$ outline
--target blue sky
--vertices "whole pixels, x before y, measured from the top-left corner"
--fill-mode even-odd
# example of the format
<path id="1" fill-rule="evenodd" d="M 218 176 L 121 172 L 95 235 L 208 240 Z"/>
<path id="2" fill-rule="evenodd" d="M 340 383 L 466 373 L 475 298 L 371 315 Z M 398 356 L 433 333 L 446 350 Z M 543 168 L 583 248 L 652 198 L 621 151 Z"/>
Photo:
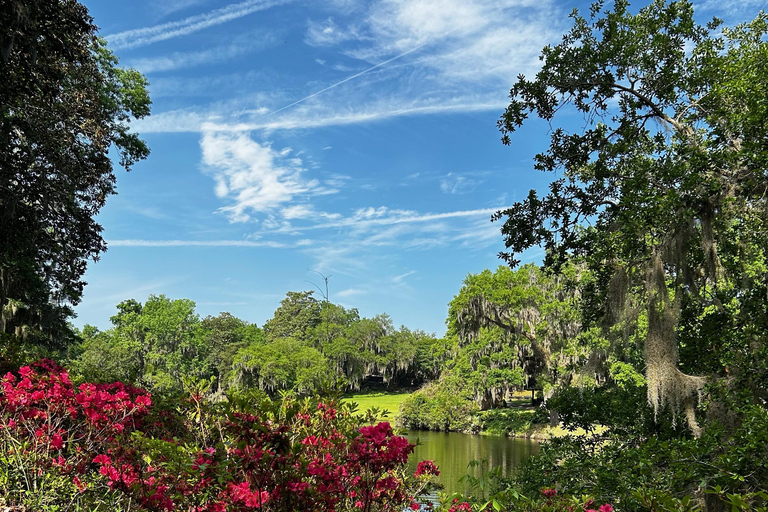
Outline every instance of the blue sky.
<path id="1" fill-rule="evenodd" d="M 502 146 L 495 124 L 508 101 L 507 94 L 517 75 L 535 73 L 541 47 L 556 42 L 569 25 L 567 15 L 575 6 L 584 11 L 588 3 L 553 0 L 328 0 L 321 2 L 278 0 L 165 0 L 84 0 L 122 65 L 138 68 L 149 77 L 153 116 L 133 124 L 153 149 L 150 158 L 128 173 L 118 170 L 118 196 L 111 197 L 99 217 L 109 249 L 86 273 L 88 283 L 75 323 L 108 327 L 117 303 L 131 297 L 143 302 L 151 293 L 195 300 L 201 316 L 226 311 L 261 326 L 288 292 L 325 287 L 316 271 L 329 276 L 330 300 L 359 309 L 364 317 L 387 312 L 396 324 L 443 335 L 448 303 L 459 290 L 465 275 L 500 265 L 497 254 L 503 247 L 498 225 L 490 222 L 491 213 L 523 198 L 530 188 L 544 188 L 548 177 L 532 170 L 532 156 L 547 145 L 549 125 L 533 120 L 514 136 L 512 147 Z M 751 19 L 766 1 L 707 1 L 696 6 L 702 22 L 715 14 L 730 21 Z M 532 250 L 523 261 L 539 261 L 542 254 Z"/>

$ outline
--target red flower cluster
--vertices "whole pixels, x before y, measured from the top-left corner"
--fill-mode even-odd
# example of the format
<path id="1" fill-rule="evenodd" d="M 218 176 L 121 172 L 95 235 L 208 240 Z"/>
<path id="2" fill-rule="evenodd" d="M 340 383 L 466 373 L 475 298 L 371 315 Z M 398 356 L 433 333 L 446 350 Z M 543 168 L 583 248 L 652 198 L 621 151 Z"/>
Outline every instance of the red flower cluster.
<path id="1" fill-rule="evenodd" d="M 434 461 L 429 460 L 420 461 L 417 465 L 417 469 L 414 476 L 418 477 L 424 475 L 430 475 L 439 476 L 440 472 Z"/>
<path id="2" fill-rule="evenodd" d="M 265 410 L 241 411 L 227 404 L 213 406 L 196 397 L 189 398 L 195 414 L 187 418 L 173 411 L 153 411 L 151 398 L 145 391 L 122 384 L 82 384 L 75 390 L 64 368 L 51 361 L 43 361 L 8 374 L 0 380 L 0 449 L 30 446 L 22 456 L 30 462 L 28 470 L 35 475 L 53 471 L 69 476 L 74 492 L 85 496 L 116 493 L 149 510 L 192 510 L 198 512 L 235 512 L 249 510 L 363 510 L 400 511 L 414 503 L 412 498 L 424 484 L 409 480 L 403 469 L 414 446 L 403 437 L 396 436 L 388 423 L 359 427 L 358 421 L 345 409 L 339 410 L 333 403 L 303 404 L 289 397 Z M 439 474 L 433 461 L 420 462 L 415 476 Z M 164 425 L 182 425 L 186 430 L 170 432 Z"/>
<path id="3" fill-rule="evenodd" d="M 458 498 L 455 498 L 452 505 L 447 512 L 472 512 L 472 508 L 469 502 L 465 501 L 459 502 Z"/>
<path id="4" fill-rule="evenodd" d="M 63 450 L 68 439 L 76 439 L 80 449 L 93 450 L 126 429 L 134 429 L 139 419 L 146 414 L 151 403 L 150 395 L 137 388 L 119 383 L 106 385 L 82 384 L 76 393 L 65 369 L 53 361 L 43 360 L 30 366 L 24 366 L 18 370 L 19 377 L 10 372 L 0 379 L 2 390 L 0 394 L 0 426 L 13 435 L 28 436 L 32 442 L 31 449 L 39 453 Z"/>

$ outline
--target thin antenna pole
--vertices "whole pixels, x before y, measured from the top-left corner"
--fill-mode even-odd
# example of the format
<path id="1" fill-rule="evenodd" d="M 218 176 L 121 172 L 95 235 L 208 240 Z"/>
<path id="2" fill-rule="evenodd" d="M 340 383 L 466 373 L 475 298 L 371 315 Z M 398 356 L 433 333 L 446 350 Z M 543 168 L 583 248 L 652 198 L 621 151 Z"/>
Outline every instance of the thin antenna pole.
<path id="1" fill-rule="evenodd" d="M 324 281 L 325 285 L 325 294 L 323 291 L 318 285 L 311 281 L 306 281 L 315 286 L 318 290 L 323 298 L 325 302 L 329 302 L 329 288 L 328 281 L 332 275 L 326 276 L 320 272 L 312 269 L 307 268 L 308 271 L 316 273 L 322 277 Z"/>

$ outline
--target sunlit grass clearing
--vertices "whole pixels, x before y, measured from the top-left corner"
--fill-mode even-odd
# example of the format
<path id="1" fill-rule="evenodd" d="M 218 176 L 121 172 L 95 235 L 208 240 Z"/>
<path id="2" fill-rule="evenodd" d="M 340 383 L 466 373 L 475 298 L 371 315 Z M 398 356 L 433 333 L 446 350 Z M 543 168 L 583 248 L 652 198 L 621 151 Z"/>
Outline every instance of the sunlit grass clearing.
<path id="1" fill-rule="evenodd" d="M 400 406 L 412 393 L 408 392 L 371 392 L 367 393 L 356 393 L 345 396 L 342 400 L 346 402 L 350 401 L 358 403 L 358 409 L 356 414 L 360 415 L 365 413 L 365 411 L 373 407 L 389 411 L 389 414 L 386 419 L 390 420 L 394 420 L 398 413 Z"/>

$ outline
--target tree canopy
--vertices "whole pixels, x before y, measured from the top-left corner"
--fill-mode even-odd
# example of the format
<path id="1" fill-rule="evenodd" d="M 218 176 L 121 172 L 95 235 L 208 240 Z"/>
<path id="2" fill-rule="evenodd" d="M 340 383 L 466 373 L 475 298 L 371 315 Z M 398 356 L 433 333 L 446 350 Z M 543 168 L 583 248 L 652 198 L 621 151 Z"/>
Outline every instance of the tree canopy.
<path id="1" fill-rule="evenodd" d="M 73 0 L 10 0 L 0 5 L 0 332 L 26 336 L 33 332 L 39 332 L 41 341 L 61 343 L 66 331 L 66 318 L 72 314 L 70 306 L 78 303 L 85 284 L 82 279 L 88 259 L 96 260 L 106 248 L 99 225 L 94 219 L 109 195 L 115 193 L 115 177 L 109 151 L 115 147 L 120 157 L 120 165 L 127 169 L 149 154 L 148 146 L 130 129 L 130 119 L 148 116 L 150 104 L 146 79 L 137 71 L 118 67 L 116 58 L 96 35 L 97 29 L 85 6 Z"/>
<path id="2" fill-rule="evenodd" d="M 458 295 L 450 302 L 448 319 L 449 335 L 457 336 L 460 348 L 455 369 L 464 368 L 476 393 L 480 407 L 497 406 L 512 391 L 525 388 L 542 390 L 548 396 L 559 381 L 569 385 L 572 377 L 579 372 L 591 353 L 581 345 L 580 291 L 580 276 L 577 268 L 572 266 L 560 276 L 545 272 L 531 263 L 514 271 L 502 266 L 494 272 L 488 270 L 467 277 Z"/>
<path id="3" fill-rule="evenodd" d="M 389 387 L 410 386 L 438 377 L 445 351 L 436 350 L 442 341 L 424 332 L 403 327 L 396 329 L 386 314 L 361 319 L 356 309 L 348 309 L 326 301 L 319 303 L 312 296 L 312 292 L 288 292 L 271 319 L 266 322 L 263 330 L 226 312 L 200 319 L 191 300 L 152 295 L 143 304 L 133 299 L 124 300 L 117 305 L 117 313 L 111 319 L 112 327 L 104 331 L 86 325 L 79 334 L 81 342 L 69 350 L 72 366 L 83 378 L 98 382 L 118 380 L 140 386 L 155 393 L 172 394 L 182 391 L 185 378 L 202 379 L 216 384 L 210 390 L 220 394 L 232 388 L 258 389 L 272 395 L 291 389 L 308 396 L 331 386 L 344 390 L 359 390 L 372 375 L 377 377 L 375 384 Z"/>
<path id="4" fill-rule="evenodd" d="M 509 253 L 501 255 L 515 265 L 515 254 L 536 245 L 547 249 L 546 265 L 556 267 L 577 254 L 598 276 L 590 319 L 597 325 L 635 324 L 643 311 L 647 319 L 644 347 L 649 401 L 657 410 L 667 405 L 684 410 L 691 429 L 698 430 L 693 406 L 707 376 L 750 378 L 755 394 L 765 389 L 766 370 L 754 363 L 765 358 L 766 346 L 757 330 L 764 330 L 766 313 L 764 298 L 768 289 L 765 226 L 768 216 L 766 163 L 768 159 L 768 73 L 768 17 L 763 13 L 749 23 L 720 31 L 717 19 L 703 27 L 694 22 L 691 2 L 656 0 L 633 15 L 626 1 L 618 0 L 606 10 L 602 1 L 594 4 L 587 19 L 573 12 L 573 25 L 560 44 L 543 49 L 541 69 L 532 80 L 521 76 L 511 90 L 511 103 L 499 121 L 504 144 L 513 144 L 512 134 L 534 113 L 552 124 L 564 110 L 583 114 L 583 129 L 572 132 L 561 126 L 552 129 L 549 149 L 535 157 L 535 169 L 557 174 L 543 197 L 532 190 L 526 199 L 495 215 L 496 220 L 505 218 L 502 230 Z M 688 366 L 679 357 L 709 350 L 717 354 L 708 368 Z M 718 323 L 717 336 L 701 327 Z"/>

